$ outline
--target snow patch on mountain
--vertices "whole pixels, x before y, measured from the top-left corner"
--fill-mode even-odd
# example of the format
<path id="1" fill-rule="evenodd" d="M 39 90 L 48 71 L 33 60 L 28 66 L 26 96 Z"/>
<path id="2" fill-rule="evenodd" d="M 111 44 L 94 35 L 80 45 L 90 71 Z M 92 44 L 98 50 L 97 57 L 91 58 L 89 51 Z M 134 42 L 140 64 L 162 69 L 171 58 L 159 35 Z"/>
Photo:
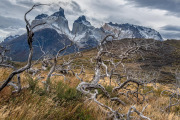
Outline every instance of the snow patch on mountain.
<path id="1" fill-rule="evenodd" d="M 88 46 L 86 45 L 90 44 L 94 47 L 95 46 L 108 34 L 112 34 L 119 35 L 119 41 L 120 39 L 129 38 L 143 38 L 148 39 L 163 40 L 161 36 L 158 32 L 153 29 L 141 26 L 129 24 L 128 23 L 124 24 L 113 24 L 112 22 L 108 23 L 105 23 L 103 27 L 99 28 L 96 28 L 93 26 L 91 24 L 86 18 L 84 15 L 81 16 L 74 21 L 72 31 L 70 31 L 68 23 L 68 21 L 65 16 L 64 11 L 64 9 L 60 7 L 59 11 L 56 12 L 49 16 L 45 14 L 38 15 L 32 22 L 32 26 L 34 26 L 41 23 L 47 23 L 45 24 L 40 26 L 35 29 L 35 31 L 36 31 L 47 28 L 55 29 L 59 34 L 64 34 L 66 35 L 72 40 L 80 46 L 83 47 Z"/>
<path id="2" fill-rule="evenodd" d="M 9 36 L 6 38 L 5 38 L 3 42 L 7 42 L 17 38 L 21 35 L 15 35 L 13 36 Z"/>
<path id="3" fill-rule="evenodd" d="M 129 24 L 128 23 L 124 24 L 113 24 L 111 21 L 110 23 L 106 23 L 103 27 L 103 28 L 106 32 L 107 33 L 115 34 L 119 34 L 119 39 L 128 38 L 138 38 L 153 39 L 162 41 L 163 40 L 160 34 L 156 30 L 149 28 L 141 26 Z"/>
<path id="4" fill-rule="evenodd" d="M 68 20 L 66 18 L 64 13 L 64 9 L 63 9 L 60 7 L 59 11 L 54 13 L 50 16 L 43 14 L 39 15 L 35 18 L 38 18 L 32 21 L 32 26 L 39 25 L 37 24 L 46 23 L 43 25 L 39 26 L 34 29 L 34 31 L 36 31 L 47 28 L 55 29 L 59 34 L 70 34 L 70 28 L 69 30 Z"/>

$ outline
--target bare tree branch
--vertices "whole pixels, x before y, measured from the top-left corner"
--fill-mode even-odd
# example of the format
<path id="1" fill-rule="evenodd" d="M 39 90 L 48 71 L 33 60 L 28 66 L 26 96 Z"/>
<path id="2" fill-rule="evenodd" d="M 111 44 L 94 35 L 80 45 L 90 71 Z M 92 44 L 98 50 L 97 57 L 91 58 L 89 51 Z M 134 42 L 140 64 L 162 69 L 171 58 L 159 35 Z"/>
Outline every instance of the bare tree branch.
<path id="1" fill-rule="evenodd" d="M 16 74 L 19 74 L 28 69 L 31 67 L 32 57 L 33 53 L 33 49 L 32 45 L 33 39 L 34 34 L 32 30 L 32 27 L 27 19 L 27 17 L 26 17 L 28 13 L 29 13 L 36 7 L 43 5 L 44 4 L 39 4 L 35 5 L 29 10 L 25 13 L 24 18 L 24 19 L 26 23 L 26 27 L 28 39 L 27 40 L 29 46 L 29 50 L 30 50 L 28 59 L 27 64 L 23 67 L 12 72 L 9 76 L 5 81 L 3 85 L 0 87 L 0 91 L 2 91 L 8 84 Z"/>

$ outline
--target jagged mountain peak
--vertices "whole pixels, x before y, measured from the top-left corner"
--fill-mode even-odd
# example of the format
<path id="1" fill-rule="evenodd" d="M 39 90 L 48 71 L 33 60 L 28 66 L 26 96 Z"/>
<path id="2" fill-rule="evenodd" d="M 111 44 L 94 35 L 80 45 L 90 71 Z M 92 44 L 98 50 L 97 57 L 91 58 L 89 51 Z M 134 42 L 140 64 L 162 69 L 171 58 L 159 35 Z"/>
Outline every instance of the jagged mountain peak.
<path id="1" fill-rule="evenodd" d="M 77 22 L 87 21 L 85 16 L 83 15 L 79 17 L 78 18 L 78 19 L 74 21 Z"/>
<path id="2" fill-rule="evenodd" d="M 45 23 L 46 23 L 46 24 L 36 27 L 37 28 L 33 30 L 35 31 L 47 28 L 51 28 L 55 29 L 58 33 L 62 34 L 63 33 L 69 34 L 70 32 L 68 22 L 69 21 L 65 18 L 64 9 L 60 7 L 59 9 L 60 10 L 56 12 L 49 16 L 45 14 L 38 15 L 35 20 L 32 21 L 32 26 L 34 26 L 38 24 Z"/>
<path id="3" fill-rule="evenodd" d="M 91 26 L 91 23 L 88 21 L 87 21 L 85 16 L 83 15 L 81 16 L 76 20 L 75 21 L 76 23 L 83 24 L 87 26 Z"/>
<path id="4" fill-rule="evenodd" d="M 59 9 L 60 10 L 56 12 L 51 15 L 51 16 L 60 17 L 64 17 L 65 18 L 64 10 L 61 6 Z"/>
<path id="5" fill-rule="evenodd" d="M 41 14 L 35 17 L 36 21 L 38 19 L 43 19 L 48 17 L 48 15 L 46 14 Z"/>
<path id="6" fill-rule="evenodd" d="M 127 28 L 132 27 L 136 28 L 137 27 L 143 27 L 141 26 L 135 25 L 127 23 L 120 24 L 116 23 L 108 22 L 110 23 L 105 23 L 105 25 L 109 25 L 115 27 L 123 27 Z"/>
<path id="7" fill-rule="evenodd" d="M 142 26 L 135 25 L 127 23 L 123 24 L 119 24 L 110 22 L 111 23 L 106 23 L 103 27 L 106 31 L 106 32 L 110 33 L 108 32 L 120 32 L 121 34 L 121 39 L 124 38 L 130 38 L 135 37 L 133 38 L 138 38 L 153 39 L 162 41 L 163 39 L 160 34 L 160 33 L 155 30 L 154 29 Z"/>
<path id="8" fill-rule="evenodd" d="M 74 21 L 73 26 L 72 33 L 75 34 L 83 34 L 89 30 L 94 29 L 94 28 L 89 21 L 87 21 L 85 16 L 83 15 L 79 17 L 78 18 L 78 19 Z"/>

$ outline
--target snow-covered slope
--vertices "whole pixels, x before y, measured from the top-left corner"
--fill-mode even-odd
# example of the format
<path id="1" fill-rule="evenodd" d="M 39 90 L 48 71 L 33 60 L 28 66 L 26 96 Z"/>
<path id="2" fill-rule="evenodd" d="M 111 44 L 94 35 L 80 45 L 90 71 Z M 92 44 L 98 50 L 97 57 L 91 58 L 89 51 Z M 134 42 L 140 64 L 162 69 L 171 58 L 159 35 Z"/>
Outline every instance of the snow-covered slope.
<path id="1" fill-rule="evenodd" d="M 74 21 L 73 25 L 72 34 L 78 36 L 74 39 L 75 41 L 75 42 L 79 44 L 81 46 L 85 47 L 89 46 L 93 47 L 97 46 L 99 38 L 100 40 L 102 36 L 101 33 L 102 35 L 101 31 L 102 32 L 99 28 L 94 28 L 96 27 L 92 26 L 90 22 L 85 19 L 87 18 L 83 15 L 84 16 L 80 16 L 77 20 Z"/>
<path id="2" fill-rule="evenodd" d="M 119 37 L 119 39 L 128 38 L 138 38 L 153 39 L 162 41 L 163 40 L 160 34 L 156 30 L 149 28 L 141 26 L 134 25 L 126 23 L 127 24 L 113 24 L 111 21 L 110 23 L 106 23 L 103 27 L 103 28 L 106 32 L 107 33 L 111 33 L 120 34 Z"/>
<path id="3" fill-rule="evenodd" d="M 7 42 L 19 37 L 21 35 L 16 35 L 12 36 L 8 36 L 7 38 L 5 38 L 3 42 Z"/>
<path id="4" fill-rule="evenodd" d="M 50 16 L 46 15 L 47 14 L 42 14 L 35 17 L 35 20 L 32 21 L 32 26 L 34 26 L 41 23 L 47 23 L 45 24 L 40 26 L 35 29 L 35 31 L 47 28 L 52 28 L 56 30 L 59 34 L 70 34 L 70 30 L 69 28 L 68 21 L 65 16 L 64 11 L 65 10 L 60 7 L 59 11 L 58 11 L 54 13 Z"/>

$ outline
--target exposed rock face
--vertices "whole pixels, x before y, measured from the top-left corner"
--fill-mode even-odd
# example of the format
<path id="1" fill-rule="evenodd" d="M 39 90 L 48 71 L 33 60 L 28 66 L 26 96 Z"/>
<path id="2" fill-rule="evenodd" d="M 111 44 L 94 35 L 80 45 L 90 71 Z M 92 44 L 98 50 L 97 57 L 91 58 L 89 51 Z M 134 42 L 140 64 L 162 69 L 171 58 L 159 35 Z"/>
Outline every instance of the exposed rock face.
<path id="1" fill-rule="evenodd" d="M 59 11 L 54 13 L 55 14 L 50 15 L 52 16 L 59 17 L 64 17 L 65 19 L 64 9 L 60 7 Z"/>
<path id="2" fill-rule="evenodd" d="M 85 32 L 89 29 L 94 29 L 94 27 L 90 25 L 92 24 L 88 21 L 87 21 L 85 16 L 84 15 L 80 17 L 76 20 L 75 21 L 73 24 L 73 28 L 72 33 L 75 34 L 81 34 Z"/>
<path id="3" fill-rule="evenodd" d="M 79 36 L 74 40 L 82 47 L 89 48 L 89 47 L 93 47 L 97 46 L 98 42 L 98 41 L 95 34 L 96 32 L 94 31 L 98 31 L 95 29 L 99 29 L 94 27 L 93 27 L 89 21 L 87 21 L 85 16 L 83 16 L 85 15 L 81 16 L 76 20 L 75 21 L 73 24 L 73 27 L 72 34 Z"/>
<path id="4" fill-rule="evenodd" d="M 120 33 L 119 37 L 120 35 L 119 39 L 128 38 L 138 38 L 153 39 L 163 41 L 163 40 L 160 34 L 156 30 L 149 28 L 141 26 L 134 25 L 126 23 L 127 24 L 113 24 L 111 21 L 110 23 L 106 23 L 103 27 L 104 30 L 108 33 L 118 33 L 116 34 Z"/>
<path id="5" fill-rule="evenodd" d="M 55 14 L 50 15 L 53 17 L 54 15 L 55 19 L 54 23 L 52 23 L 53 27 L 57 27 L 55 28 L 58 29 L 63 33 L 64 32 L 68 34 L 70 33 L 68 22 L 69 21 L 65 18 L 64 9 L 63 9 L 60 7 L 59 11 L 54 13 Z"/>
<path id="6" fill-rule="evenodd" d="M 36 21 L 38 19 L 43 19 L 48 17 L 48 15 L 46 14 L 41 14 L 35 17 Z"/>

